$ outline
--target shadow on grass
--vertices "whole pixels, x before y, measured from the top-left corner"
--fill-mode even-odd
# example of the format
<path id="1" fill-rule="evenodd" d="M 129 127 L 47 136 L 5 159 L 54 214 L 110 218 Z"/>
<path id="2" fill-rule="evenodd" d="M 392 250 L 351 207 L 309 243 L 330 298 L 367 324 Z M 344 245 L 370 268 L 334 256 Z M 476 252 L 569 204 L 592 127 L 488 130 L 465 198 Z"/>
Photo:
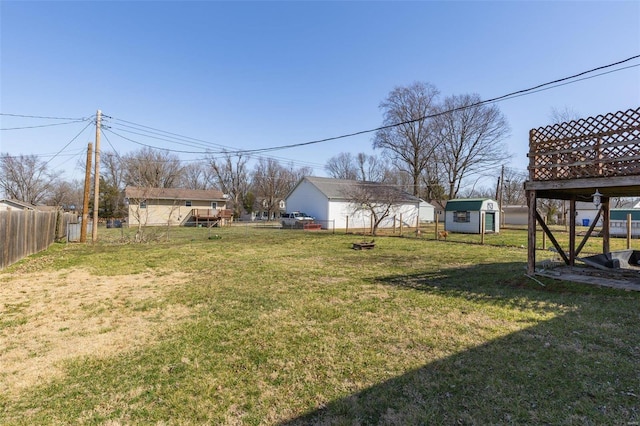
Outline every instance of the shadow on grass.
<path id="1" fill-rule="evenodd" d="M 329 403 L 280 425 L 389 424 L 400 425 L 433 424 L 638 424 L 640 417 L 640 335 L 638 331 L 638 297 L 634 294 L 548 280 L 545 288 L 521 275 L 523 280 L 514 279 L 513 271 L 523 269 L 523 263 L 478 265 L 422 274 L 383 277 L 379 282 L 413 291 L 434 292 L 489 303 L 493 306 L 502 304 L 540 311 L 552 310 L 558 314 L 551 319 L 431 363 Z"/>

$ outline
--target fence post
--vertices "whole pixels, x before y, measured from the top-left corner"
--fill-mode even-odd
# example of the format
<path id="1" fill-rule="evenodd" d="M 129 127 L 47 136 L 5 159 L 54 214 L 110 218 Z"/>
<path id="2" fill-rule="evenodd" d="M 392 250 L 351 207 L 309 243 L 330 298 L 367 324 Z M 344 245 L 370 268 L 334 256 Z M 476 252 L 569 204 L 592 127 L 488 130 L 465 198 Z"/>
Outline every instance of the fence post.
<path id="1" fill-rule="evenodd" d="M 350 216 L 346 215 L 346 223 L 345 234 L 348 234 L 349 226 L 349 217 Z"/>
<path id="2" fill-rule="evenodd" d="M 632 214 L 630 213 L 628 214 L 627 215 L 627 250 L 629 250 L 631 246 L 632 223 Z"/>

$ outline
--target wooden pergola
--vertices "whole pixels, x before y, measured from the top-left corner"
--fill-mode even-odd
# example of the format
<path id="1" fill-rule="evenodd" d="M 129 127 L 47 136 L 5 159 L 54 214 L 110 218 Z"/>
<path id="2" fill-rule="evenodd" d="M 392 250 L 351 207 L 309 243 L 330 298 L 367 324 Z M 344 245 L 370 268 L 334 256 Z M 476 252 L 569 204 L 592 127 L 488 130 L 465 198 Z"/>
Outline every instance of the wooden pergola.
<path id="1" fill-rule="evenodd" d="M 529 179 L 525 184 L 528 207 L 528 275 L 535 275 L 536 253 L 536 229 L 539 224 L 567 266 L 572 266 L 590 236 L 598 221 L 602 218 L 603 253 L 610 252 L 610 197 L 640 196 L 640 108 L 567 122 L 531 130 L 529 138 Z M 569 200 L 569 246 L 567 252 L 561 247 L 537 210 L 537 199 Z M 601 198 L 600 208 L 595 219 L 580 243 L 576 247 L 576 201 L 593 202 L 596 192 Z"/>

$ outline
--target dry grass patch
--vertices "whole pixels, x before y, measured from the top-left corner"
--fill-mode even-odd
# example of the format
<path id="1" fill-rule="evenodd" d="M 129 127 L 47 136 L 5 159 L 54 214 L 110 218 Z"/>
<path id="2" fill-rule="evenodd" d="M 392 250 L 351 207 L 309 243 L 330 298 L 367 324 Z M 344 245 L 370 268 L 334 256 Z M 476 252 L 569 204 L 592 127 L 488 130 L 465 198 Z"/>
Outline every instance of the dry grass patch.
<path id="1" fill-rule="evenodd" d="M 188 277 L 184 272 L 161 276 L 154 272 L 137 275 L 99 277 L 82 270 L 62 270 L 53 272 L 39 272 L 15 274 L 3 279 L 0 288 L 0 361 L 2 368 L 0 375 L 0 393 L 12 398 L 26 388 L 60 376 L 64 361 L 83 356 L 109 357 L 141 346 L 150 341 L 152 336 L 189 315 L 189 309 L 183 305 L 169 304 L 163 299 L 165 293 L 186 282 Z"/>

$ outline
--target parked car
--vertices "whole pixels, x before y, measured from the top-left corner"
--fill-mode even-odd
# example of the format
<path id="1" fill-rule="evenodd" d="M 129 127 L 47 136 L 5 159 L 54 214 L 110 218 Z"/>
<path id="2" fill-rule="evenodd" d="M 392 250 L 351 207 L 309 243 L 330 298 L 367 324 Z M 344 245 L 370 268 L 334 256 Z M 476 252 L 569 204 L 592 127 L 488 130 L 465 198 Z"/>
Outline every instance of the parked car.
<path id="1" fill-rule="evenodd" d="M 286 213 L 281 216 L 281 222 L 283 227 L 297 228 L 301 228 L 307 223 L 313 223 L 314 218 L 310 216 L 305 213 L 295 211 L 297 212 Z"/>

